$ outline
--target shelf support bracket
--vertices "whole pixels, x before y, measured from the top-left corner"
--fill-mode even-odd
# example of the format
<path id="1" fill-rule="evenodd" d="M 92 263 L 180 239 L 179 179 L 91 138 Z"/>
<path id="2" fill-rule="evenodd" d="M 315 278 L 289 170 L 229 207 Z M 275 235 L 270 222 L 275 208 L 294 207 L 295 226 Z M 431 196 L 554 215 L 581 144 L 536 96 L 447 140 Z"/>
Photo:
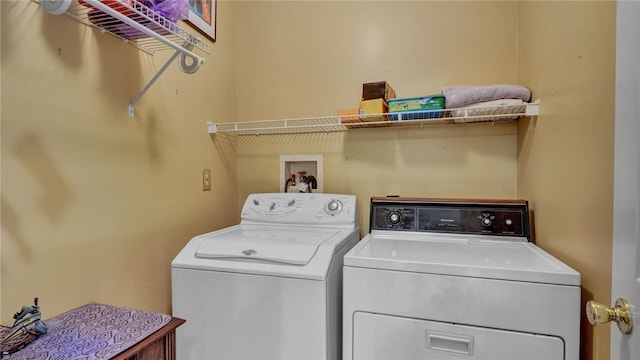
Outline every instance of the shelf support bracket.
<path id="1" fill-rule="evenodd" d="M 217 127 L 215 123 L 209 121 L 207 122 L 208 130 L 209 134 L 216 134 L 217 132 Z"/>
<path id="2" fill-rule="evenodd" d="M 181 52 L 179 50 L 174 53 L 156 74 L 149 82 L 131 102 L 128 108 L 128 113 L 130 117 L 133 117 L 134 111 L 135 106 L 142 97 L 148 90 L 158 79 L 175 59 L 178 57 Z"/>
<path id="3" fill-rule="evenodd" d="M 192 52 L 196 39 L 191 35 L 185 38 L 183 37 L 184 42 L 181 46 L 155 32 L 151 29 L 140 23 L 133 18 L 125 16 L 101 0 L 84 0 L 87 6 L 93 7 L 136 30 L 176 50 L 175 52 L 146 86 L 140 92 L 129 105 L 128 112 L 129 116 L 133 118 L 135 106 L 140 99 L 158 79 L 175 59 L 180 56 L 178 67 L 184 72 L 191 75 L 197 71 L 200 65 L 204 63 L 204 59 Z M 39 3 L 46 11 L 56 15 L 60 15 L 68 10 L 70 6 L 71 0 L 40 0 Z M 133 13 L 144 15 L 137 7 L 137 2 L 133 2 L 125 7 L 129 10 Z M 99 27 L 103 33 L 107 30 Z M 121 6 L 125 6 L 125 2 L 123 1 Z M 123 39 L 127 43 L 127 39 Z"/>
<path id="4" fill-rule="evenodd" d="M 191 74 L 195 72 L 198 68 L 200 64 L 199 59 L 195 58 L 191 58 L 193 63 L 189 66 L 186 59 L 190 57 L 181 50 L 177 50 L 168 60 L 156 74 L 149 82 L 132 101 L 129 105 L 128 112 L 129 116 L 133 118 L 135 105 L 148 90 L 158 79 L 175 59 L 180 56 L 179 62 L 179 66 L 182 71 L 186 73 Z M 192 50 L 193 46 L 189 41 L 184 41 L 183 47 L 188 50 Z"/>
<path id="5" fill-rule="evenodd" d="M 535 102 L 529 103 L 527 105 L 525 111 L 525 116 L 538 116 L 539 112 L 539 105 L 540 101 L 538 98 Z"/>

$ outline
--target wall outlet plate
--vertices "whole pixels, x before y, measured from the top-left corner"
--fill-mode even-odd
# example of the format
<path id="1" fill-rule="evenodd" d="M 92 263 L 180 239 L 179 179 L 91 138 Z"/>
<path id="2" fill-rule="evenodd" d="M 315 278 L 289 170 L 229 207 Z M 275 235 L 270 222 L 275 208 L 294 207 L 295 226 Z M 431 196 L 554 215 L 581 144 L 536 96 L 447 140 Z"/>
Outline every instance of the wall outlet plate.
<path id="1" fill-rule="evenodd" d="M 203 169 L 202 176 L 202 190 L 205 191 L 211 191 L 211 169 Z"/>

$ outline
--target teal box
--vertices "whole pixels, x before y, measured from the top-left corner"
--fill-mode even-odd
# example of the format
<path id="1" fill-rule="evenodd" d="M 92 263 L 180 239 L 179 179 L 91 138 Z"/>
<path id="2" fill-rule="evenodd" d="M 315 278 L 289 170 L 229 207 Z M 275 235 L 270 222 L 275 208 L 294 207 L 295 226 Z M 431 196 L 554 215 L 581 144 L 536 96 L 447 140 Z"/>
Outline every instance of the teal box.
<path id="1" fill-rule="evenodd" d="M 419 97 L 401 98 L 389 99 L 388 102 L 389 116 L 391 120 L 414 120 L 419 119 L 442 118 L 445 112 L 436 110 L 444 110 L 445 98 L 443 95 L 428 95 Z"/>

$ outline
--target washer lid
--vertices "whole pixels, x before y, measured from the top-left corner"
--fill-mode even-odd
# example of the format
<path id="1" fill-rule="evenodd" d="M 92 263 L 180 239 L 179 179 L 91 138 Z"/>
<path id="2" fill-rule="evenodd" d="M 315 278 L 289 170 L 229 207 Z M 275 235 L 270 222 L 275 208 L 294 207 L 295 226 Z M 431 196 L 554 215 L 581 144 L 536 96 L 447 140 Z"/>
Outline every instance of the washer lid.
<path id="1" fill-rule="evenodd" d="M 303 229 L 249 229 L 240 227 L 233 230 L 203 239 L 197 248 L 195 254 L 197 258 L 228 259 L 256 260 L 294 265 L 305 265 L 309 263 L 316 253 L 319 246 L 328 239 L 336 235 L 339 231 L 333 230 L 315 229 L 311 231 Z"/>

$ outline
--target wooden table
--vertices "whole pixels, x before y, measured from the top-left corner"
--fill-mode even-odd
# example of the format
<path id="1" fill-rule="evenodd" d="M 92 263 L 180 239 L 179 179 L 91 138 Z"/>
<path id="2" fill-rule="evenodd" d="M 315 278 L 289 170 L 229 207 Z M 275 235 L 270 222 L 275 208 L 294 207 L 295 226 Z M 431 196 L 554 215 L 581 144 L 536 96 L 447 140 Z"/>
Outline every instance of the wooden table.
<path id="1" fill-rule="evenodd" d="M 132 360 L 176 360 L 176 340 L 175 329 L 186 321 L 168 315 L 140 310 L 95 303 L 91 303 L 43 321 L 49 328 L 48 333 L 41 336 L 19 351 L 4 357 L 3 360 L 44 359 L 87 360 L 95 359 Z"/>
<path id="2" fill-rule="evenodd" d="M 112 358 L 114 360 L 176 360 L 176 334 L 175 329 L 186 321 L 178 318 L 172 318 L 170 322 L 140 342 Z"/>

